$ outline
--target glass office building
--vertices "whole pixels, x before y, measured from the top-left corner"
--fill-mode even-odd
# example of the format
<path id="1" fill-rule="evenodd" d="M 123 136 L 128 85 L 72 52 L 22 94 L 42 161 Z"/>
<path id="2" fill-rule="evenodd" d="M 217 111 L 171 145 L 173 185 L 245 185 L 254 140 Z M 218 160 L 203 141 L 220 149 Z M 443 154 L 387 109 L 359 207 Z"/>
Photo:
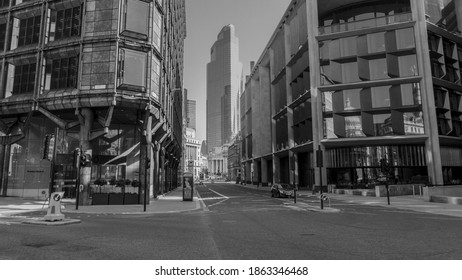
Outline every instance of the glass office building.
<path id="1" fill-rule="evenodd" d="M 391 182 L 399 184 L 426 183 L 434 186 L 462 184 L 462 86 L 461 82 L 462 40 L 462 0 L 333 1 L 292 1 L 246 83 L 246 90 L 241 99 L 241 110 L 248 112 L 241 117 L 244 165 L 248 181 L 263 185 L 273 182 L 295 183 L 301 187 L 311 188 L 321 182 L 341 188 L 366 188 L 378 183 L 381 176 L 381 161 L 385 160 L 389 167 Z M 270 128 L 272 144 L 263 148 L 259 145 L 268 137 L 263 130 Z M 321 159 L 315 156 L 318 149 L 322 150 L 322 177 L 317 172 Z M 260 118 L 261 114 L 266 115 L 263 126 Z M 264 101 L 269 110 L 261 106 Z"/>
<path id="2" fill-rule="evenodd" d="M 148 197 L 176 187 L 182 148 L 182 116 L 183 42 L 186 35 L 184 0 L 75 0 L 19 1 L 0 1 L 0 177 L 1 195 L 40 198 L 52 191 L 63 190 L 70 197 L 75 197 L 77 177 L 83 186 L 81 190 L 81 203 L 91 204 L 95 193 L 117 181 L 125 183 L 122 189 L 131 189 L 136 195 L 136 203 L 143 202 L 145 189 Z M 90 162 L 78 170 L 73 161 L 75 148 L 91 156 Z M 96 183 L 105 180 L 105 185 Z M 51 143 L 44 143 L 51 138 Z"/>

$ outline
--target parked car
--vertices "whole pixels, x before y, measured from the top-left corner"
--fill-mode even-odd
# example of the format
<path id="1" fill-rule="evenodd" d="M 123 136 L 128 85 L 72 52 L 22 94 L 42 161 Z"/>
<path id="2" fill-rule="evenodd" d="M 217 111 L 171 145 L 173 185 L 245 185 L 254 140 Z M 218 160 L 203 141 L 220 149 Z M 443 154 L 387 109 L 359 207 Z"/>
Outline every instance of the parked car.
<path id="1" fill-rule="evenodd" d="M 271 197 L 293 197 L 294 195 L 294 189 L 291 185 L 287 184 L 283 184 L 279 183 L 281 184 L 274 184 L 271 188 Z"/>

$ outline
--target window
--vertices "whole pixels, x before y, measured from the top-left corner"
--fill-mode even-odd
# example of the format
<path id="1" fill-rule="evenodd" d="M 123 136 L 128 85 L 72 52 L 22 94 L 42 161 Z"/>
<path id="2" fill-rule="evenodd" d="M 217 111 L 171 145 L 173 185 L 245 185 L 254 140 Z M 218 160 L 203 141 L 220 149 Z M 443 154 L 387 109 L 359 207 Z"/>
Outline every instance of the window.
<path id="1" fill-rule="evenodd" d="M 393 131 L 391 123 L 391 114 L 379 114 L 377 115 L 373 115 L 374 130 L 375 136 L 378 136 L 393 135 Z"/>
<path id="2" fill-rule="evenodd" d="M 362 109 L 361 108 L 360 95 L 360 89 L 355 89 L 351 90 L 344 90 L 343 93 L 343 99 L 344 109 L 345 111 Z"/>
<path id="3" fill-rule="evenodd" d="M 1 53 L 4 49 L 5 40 L 6 32 L 6 23 L 2 24 L 0 24 L 0 51 Z"/>
<path id="4" fill-rule="evenodd" d="M 8 7 L 9 5 L 10 0 L 0 0 L 0 8 Z"/>
<path id="5" fill-rule="evenodd" d="M 41 16 L 37 16 L 28 18 L 24 19 L 21 19 L 19 25 L 19 30 L 17 46 L 19 47 L 38 43 L 39 39 L 41 19 Z"/>
<path id="6" fill-rule="evenodd" d="M 155 56 L 153 56 L 153 61 L 151 77 L 151 96 L 158 100 L 159 99 L 160 83 L 160 69 L 161 71 L 160 63 L 159 59 Z"/>
<path id="7" fill-rule="evenodd" d="M 121 48 L 119 52 L 118 77 L 118 87 L 136 91 L 145 92 L 146 90 L 146 72 L 147 54 L 143 52 L 127 49 Z"/>
<path id="8" fill-rule="evenodd" d="M 417 83 L 413 83 L 415 84 L 402 84 L 401 87 L 401 91 L 402 105 L 405 106 L 409 106 L 420 105 L 421 103 L 420 85 Z"/>
<path id="9" fill-rule="evenodd" d="M 412 28 L 407 28 L 405 29 L 399 29 L 395 31 L 396 33 L 397 46 L 398 50 L 415 48 L 414 29 Z"/>
<path id="10" fill-rule="evenodd" d="M 154 10 L 154 16 L 153 35 L 153 41 L 154 45 L 160 53 L 161 47 L 161 42 L 162 22 L 162 16 L 156 7 Z"/>
<path id="11" fill-rule="evenodd" d="M 77 88 L 78 68 L 78 57 L 70 57 L 66 58 L 63 58 L 51 60 L 47 60 L 46 68 L 45 81 L 45 90 L 50 90 L 66 88 Z"/>
<path id="12" fill-rule="evenodd" d="M 387 79 L 389 78 L 388 74 L 387 65 L 387 60 L 384 58 L 381 59 L 379 59 L 369 60 L 369 62 L 370 80 L 376 80 Z"/>
<path id="13" fill-rule="evenodd" d="M 390 92 L 390 88 L 389 86 L 385 86 L 383 87 L 373 87 L 371 90 L 372 108 L 386 108 L 390 107 L 390 95 L 389 90 Z"/>
<path id="14" fill-rule="evenodd" d="M 9 64 L 10 68 L 9 75 L 12 75 L 14 81 L 13 82 L 12 95 L 17 94 L 28 93 L 33 92 L 35 83 L 36 63 L 31 63 L 33 64 L 13 65 Z M 8 89 L 8 84 L 7 87 Z"/>
<path id="15" fill-rule="evenodd" d="M 406 135 L 417 135 L 424 134 L 424 124 L 422 114 L 422 112 L 414 112 L 410 113 L 403 113 L 404 126 L 404 130 Z"/>
<path id="16" fill-rule="evenodd" d="M 49 37 L 49 41 L 53 41 L 57 40 L 76 36 L 80 36 L 81 32 L 82 12 L 82 7 L 80 6 L 75 7 L 63 10 L 51 10 L 50 30 Z"/>
<path id="17" fill-rule="evenodd" d="M 150 4 L 146 2 L 138 0 L 125 0 L 122 33 L 122 35 L 133 37 L 139 39 L 146 40 L 148 37 L 148 23 L 150 7 L 149 8 Z"/>

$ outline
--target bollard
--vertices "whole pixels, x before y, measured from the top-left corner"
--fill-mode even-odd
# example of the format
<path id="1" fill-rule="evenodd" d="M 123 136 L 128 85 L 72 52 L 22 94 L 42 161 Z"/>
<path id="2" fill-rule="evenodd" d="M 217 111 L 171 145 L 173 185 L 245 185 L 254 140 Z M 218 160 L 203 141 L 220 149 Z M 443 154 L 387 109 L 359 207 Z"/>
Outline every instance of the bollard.
<path id="1" fill-rule="evenodd" d="M 43 218 L 47 221 L 59 221 L 64 220 L 64 216 L 61 212 L 61 200 L 64 195 L 64 192 L 55 192 L 51 194 L 50 198 L 49 207 L 47 213 L 47 215 Z"/>

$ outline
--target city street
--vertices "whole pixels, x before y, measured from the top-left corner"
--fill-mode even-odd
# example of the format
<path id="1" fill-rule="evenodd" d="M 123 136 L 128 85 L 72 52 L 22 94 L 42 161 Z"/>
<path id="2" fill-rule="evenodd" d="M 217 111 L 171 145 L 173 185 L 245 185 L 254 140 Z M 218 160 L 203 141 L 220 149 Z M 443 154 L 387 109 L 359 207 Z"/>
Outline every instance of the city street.
<path id="1" fill-rule="evenodd" d="M 202 209 L 188 212 L 146 215 L 96 214 L 66 214 L 66 217 L 81 219 L 82 223 L 64 226 L 44 226 L 17 224 L 0 224 L 0 259 L 213 259 L 280 259 L 284 260 L 301 259 L 325 260 L 346 259 L 444 259 L 462 259 L 461 218 L 388 208 L 354 204 L 332 200 L 332 207 L 341 210 L 337 212 L 318 212 L 309 210 L 320 205 L 317 199 L 306 197 L 297 199 L 297 204 L 290 198 L 271 198 L 271 193 L 227 183 L 216 183 L 196 186 L 204 205 Z"/>

